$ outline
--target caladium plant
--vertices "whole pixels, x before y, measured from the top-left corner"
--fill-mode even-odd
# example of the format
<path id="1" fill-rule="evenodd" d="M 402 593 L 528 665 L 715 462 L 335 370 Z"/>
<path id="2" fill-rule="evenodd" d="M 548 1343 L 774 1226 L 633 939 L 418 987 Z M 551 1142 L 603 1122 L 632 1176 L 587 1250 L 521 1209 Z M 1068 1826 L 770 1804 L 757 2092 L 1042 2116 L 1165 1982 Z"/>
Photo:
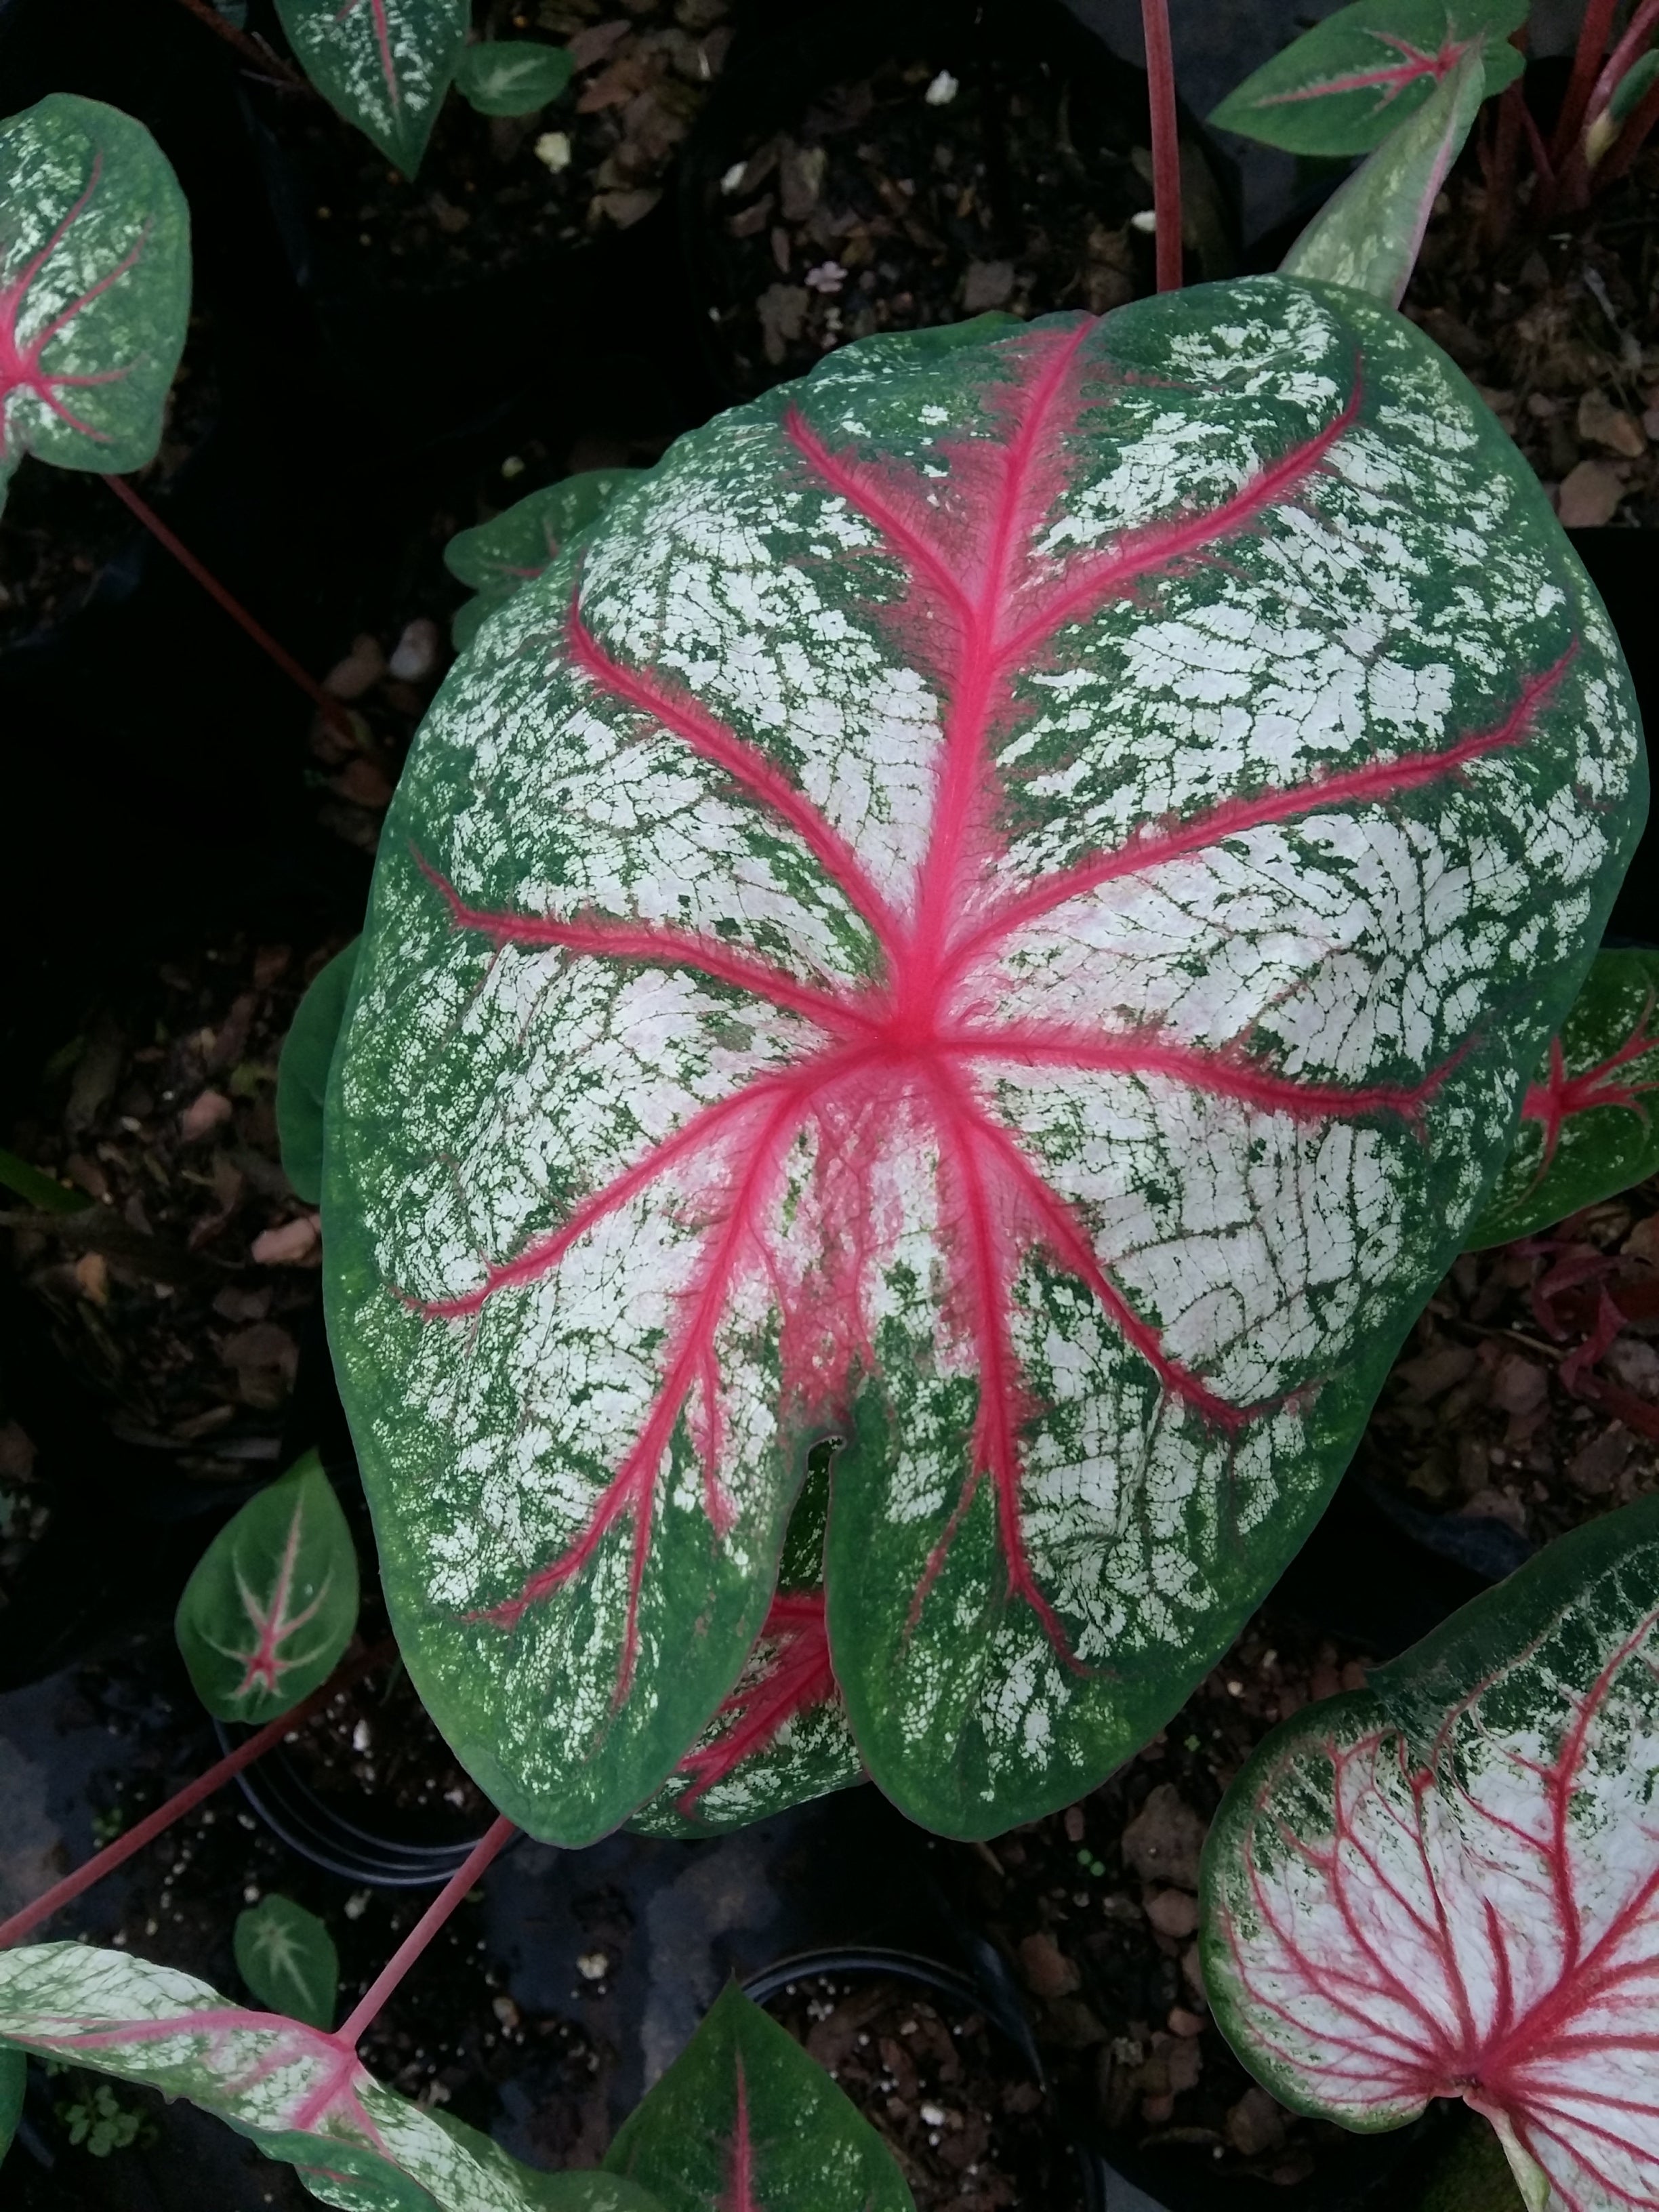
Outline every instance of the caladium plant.
<path id="1" fill-rule="evenodd" d="M 1659 1126 L 1652 1109 L 1659 1104 L 1659 952 L 1630 949 L 1602 951 L 1595 961 L 1587 982 L 1524 1096 L 1518 1139 L 1467 1241 L 1474 1249 L 1531 1235 L 1659 1171 Z"/>
<path id="2" fill-rule="evenodd" d="M 714 2005 L 682 2055 L 623 2127 L 603 2171 L 537 2172 L 519 2163 L 483 2134 L 386 2090 L 358 2063 L 348 2029 L 334 2035 L 298 2019 L 236 2007 L 197 1978 L 117 1952 L 57 1942 L 0 1954 L 0 2119 L 26 2051 L 58 2058 L 191 2100 L 252 2140 L 268 2157 L 293 2165 L 313 2197 L 353 2212 L 913 2212 L 911 2196 L 890 2152 L 837 2087 L 781 2027 L 732 1987 Z"/>
<path id="3" fill-rule="evenodd" d="M 784 1534 L 813 1452 L 836 1440 L 823 1572 L 829 1653 L 858 1759 L 908 1813 L 950 1833 L 988 1833 L 1078 1796 L 1169 1716 L 1303 1539 L 1346 1461 L 1392 1353 L 1498 1171 L 1527 1082 L 1581 980 L 1641 820 L 1644 784 L 1630 689 L 1606 619 L 1534 481 L 1490 415 L 1426 338 L 1358 294 L 1267 276 L 1080 317 L 872 340 L 681 442 L 483 627 L 422 730 L 391 815 L 329 1098 L 324 1211 L 331 1337 L 370 1494 L 398 1638 L 428 1708 L 490 1796 L 537 1835 L 580 1844 L 641 1807 L 715 1723 L 773 1613 Z"/>
<path id="4" fill-rule="evenodd" d="M 222 1718 L 258 1725 L 297 1705 L 328 1678 L 343 1654 L 357 1623 L 359 1572 L 350 1531 L 319 1459 L 313 1451 L 250 1500 L 215 1537 L 192 1572 L 176 1608 L 175 1633 L 193 1685 L 208 1710 Z"/>
<path id="5" fill-rule="evenodd" d="M 343 118 L 360 130 L 408 179 L 415 176 L 466 41 L 470 21 L 470 0 L 276 0 L 277 15 L 295 54 L 312 82 Z"/>
<path id="6" fill-rule="evenodd" d="M 332 2027 L 337 1998 L 338 1962 L 337 1948 L 324 1921 L 289 1899 L 273 1892 L 237 1916 L 233 1933 L 233 1951 L 239 1973 L 255 1997 L 272 2010 L 288 2013 L 306 2025 L 326 2031 Z"/>
<path id="7" fill-rule="evenodd" d="M 542 574 L 583 529 L 597 518 L 617 490 L 641 473 L 635 469 L 617 468 L 583 471 L 530 494 L 486 522 L 457 533 L 445 546 L 444 562 L 456 579 L 474 587 L 475 596 L 462 605 L 452 621 L 452 638 L 458 650 L 465 650 L 484 620 L 523 586 Z"/>
<path id="8" fill-rule="evenodd" d="M 1212 1828 L 1204 1856 L 1203 1970 L 1218 2021 L 1250 2069 L 1286 2105 L 1363 2131 L 1400 2126 L 1437 2097 L 1462 2098 L 1497 2129 L 1530 2212 L 1621 2212 L 1659 2204 L 1659 2111 L 1652 2056 L 1659 2045 L 1659 1838 L 1651 1818 L 1659 1770 L 1659 1498 L 1649 1498 L 1566 1536 L 1356 1691 L 1306 1709 L 1273 1731 L 1237 1778 Z"/>
<path id="9" fill-rule="evenodd" d="M 0 125 L 0 507 L 9 479 L 27 453 L 63 467 L 111 472 L 142 468 L 156 454 L 167 394 L 183 346 L 190 307 L 189 211 L 170 167 L 144 126 L 113 108 L 76 95 L 56 94 Z"/>

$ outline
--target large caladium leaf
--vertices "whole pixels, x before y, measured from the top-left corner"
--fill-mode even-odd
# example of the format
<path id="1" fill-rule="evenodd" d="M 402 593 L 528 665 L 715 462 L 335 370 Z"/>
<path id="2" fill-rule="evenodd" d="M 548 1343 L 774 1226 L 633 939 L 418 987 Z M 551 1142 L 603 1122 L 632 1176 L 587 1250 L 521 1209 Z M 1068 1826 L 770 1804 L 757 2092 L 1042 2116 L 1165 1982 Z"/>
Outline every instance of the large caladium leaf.
<path id="1" fill-rule="evenodd" d="M 1486 94 L 1496 93 L 1522 73 L 1522 57 L 1507 40 L 1527 16 L 1527 0 L 1354 0 L 1294 41 L 1230 94 L 1209 118 L 1217 125 L 1297 153 L 1323 156 L 1367 153 L 1425 101 L 1468 52 L 1480 46 Z"/>
<path id="2" fill-rule="evenodd" d="M 484 523 L 456 533 L 444 547 L 445 564 L 457 579 L 475 587 L 475 596 L 465 603 L 452 619 L 452 638 L 458 650 L 465 649 L 487 617 L 527 583 L 540 576 L 579 533 L 598 517 L 617 490 L 641 473 L 631 468 L 586 471 L 533 492 Z"/>
<path id="3" fill-rule="evenodd" d="M 686 2048 L 620 2130 L 606 2160 L 607 2169 L 645 2185 L 668 2212 L 914 2212 L 912 2197 L 890 2153 L 838 2087 L 780 2026 L 731 1984 L 716 2002 Z"/>
<path id="4" fill-rule="evenodd" d="M 1531 1235 L 1659 1171 L 1659 951 L 1613 949 L 1598 954 L 1584 987 L 1524 1096 L 1518 1136 L 1486 1206 L 1466 1241 L 1473 1249 Z"/>
<path id="5" fill-rule="evenodd" d="M 1659 1498 L 1650 1498 L 1565 1538 L 1354 1692 L 1309 1708 L 1269 1735 L 1233 1785 L 1210 1832 L 1204 1861 L 1204 1972 L 1218 2021 L 1253 2071 L 1291 2107 L 1368 2130 L 1400 2125 L 1436 2097 L 1460 2097 L 1493 2122 L 1534 2212 L 1614 2212 L 1659 2206 L 1659 1837 L 1652 1814 L 1659 1773 Z"/>
<path id="6" fill-rule="evenodd" d="M 1437 196 L 1474 123 L 1484 95 L 1483 43 L 1476 40 L 1433 88 L 1430 96 L 1346 179 L 1297 240 L 1281 265 L 1285 274 L 1351 286 L 1397 307 L 1407 288 Z"/>
<path id="7" fill-rule="evenodd" d="M 409 179 L 415 175 L 465 43 L 471 13 L 469 0 L 276 0 L 277 14 L 293 51 L 312 82 L 344 118 L 356 127 Z"/>
<path id="8" fill-rule="evenodd" d="M 294 2165 L 313 2197 L 350 2212 L 654 2212 L 653 2198 L 625 2180 L 599 2175 L 543 2175 L 520 2166 L 498 2148 L 385 2088 L 365 2070 L 349 2045 L 295 2020 L 234 2006 L 198 1978 L 117 1952 L 64 1942 L 0 1953 L 0 2040 L 183 2098 L 216 2115 L 273 2159 Z"/>
<path id="9" fill-rule="evenodd" d="M 357 1621 L 360 1577 L 350 1530 L 318 1455 L 313 1451 L 245 1504 L 212 1540 L 179 1600 L 176 1636 L 193 1685 L 209 1711 L 223 1719 L 258 1725 L 292 1708 L 327 1679 L 346 1649 Z"/>
<path id="10" fill-rule="evenodd" d="M 190 309 L 189 211 L 172 169 L 143 125 L 110 106 L 76 95 L 56 94 L 0 125 L 0 506 L 8 480 L 26 453 L 64 467 L 118 473 L 140 468 L 154 458 L 160 441 L 165 402 L 182 349 Z"/>
<path id="11" fill-rule="evenodd" d="M 1393 1353 L 1498 1170 L 1528 1076 L 1578 984 L 1639 823 L 1642 784 L 1633 704 L 1610 628 L 1529 471 L 1466 384 L 1416 329 L 1355 294 L 1262 276 L 1082 318 L 872 342 L 686 439 L 484 628 L 429 714 L 398 787 L 331 1087 L 324 1208 L 331 1336 L 371 1497 L 398 1639 L 429 1710 L 491 1798 L 532 1832 L 574 1844 L 624 1818 L 665 1781 L 730 1692 L 769 1615 L 788 1515 L 814 1449 L 836 1436 L 825 1587 L 832 1662 L 865 1765 L 914 1818 L 951 1833 L 988 1833 L 1077 1797 L 1168 1717 L 1299 1544 L 1348 1458 Z"/>

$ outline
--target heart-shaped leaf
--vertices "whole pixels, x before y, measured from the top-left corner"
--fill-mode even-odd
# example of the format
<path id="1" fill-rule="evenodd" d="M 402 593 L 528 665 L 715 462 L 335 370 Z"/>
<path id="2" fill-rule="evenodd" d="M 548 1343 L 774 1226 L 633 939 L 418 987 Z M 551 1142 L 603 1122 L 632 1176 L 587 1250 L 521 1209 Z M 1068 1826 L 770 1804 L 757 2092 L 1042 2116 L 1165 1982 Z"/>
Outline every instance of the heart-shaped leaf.
<path id="1" fill-rule="evenodd" d="M 734 1985 L 727 1986 L 680 2056 L 620 2130 L 605 2161 L 609 2169 L 641 2182 L 659 2198 L 665 2212 L 914 2212 L 912 2197 L 890 2151 L 835 2084 L 789 2035 Z"/>
<path id="2" fill-rule="evenodd" d="M 1642 775 L 1634 707 L 1611 629 L 1528 469 L 1459 375 L 1412 325 L 1355 293 L 1260 276 L 1082 318 L 872 342 L 684 440 L 482 630 L 422 727 L 390 817 L 331 1098 L 324 1209 L 331 1337 L 373 1503 L 398 1638 L 429 1711 L 492 1800 L 534 1834 L 574 1844 L 613 1826 L 666 1781 L 729 1694 L 769 1615 L 787 1519 L 813 1450 L 837 1436 L 826 1550 L 829 1645 L 860 1755 L 878 1784 L 926 1826 L 977 1835 L 1073 1801 L 1161 1724 L 1225 1646 L 1323 1508 L 1395 1350 L 1496 1173 L 1541 1048 L 1576 991 L 1640 823 Z"/>
<path id="3" fill-rule="evenodd" d="M 1291 43 L 1230 94 L 1211 116 L 1212 125 L 1298 153 L 1323 156 L 1368 153 L 1427 100 L 1465 55 L 1484 40 L 1484 91 L 1492 94 L 1519 76 L 1523 63 L 1508 37 L 1527 18 L 1527 0 L 1354 0 Z"/>
<path id="4" fill-rule="evenodd" d="M 471 11 L 467 0 L 279 0 L 276 11 L 291 48 L 312 82 L 344 118 L 364 133 L 406 178 L 414 178 L 465 43 Z"/>
<path id="5" fill-rule="evenodd" d="M 319 1460 L 313 1451 L 248 1502 L 216 1535 L 193 1571 L 179 1600 L 175 1623 L 178 1641 L 194 1687 L 210 1711 L 224 1719 L 258 1725 L 292 1708 L 326 1680 L 348 1645 L 356 1623 L 359 1598 L 358 1567 L 350 1531 Z"/>
<path id="6" fill-rule="evenodd" d="M 1282 264 L 1284 274 L 1349 285 L 1397 307 L 1409 283 L 1437 195 L 1467 137 L 1484 96 L 1483 40 L 1473 40 L 1416 112 L 1403 121 L 1340 186 L 1295 242 Z"/>
<path id="7" fill-rule="evenodd" d="M 261 2003 L 325 2032 L 333 2026 L 338 1989 L 338 1954 L 332 1938 L 322 1920 L 289 1899 L 273 1893 L 239 1915 L 234 1927 L 233 1947 L 237 1968 L 250 1991 Z"/>
<path id="8" fill-rule="evenodd" d="M 1233 1784 L 1211 1830 L 1204 1860 L 1203 1970 L 1218 2021 L 1250 2069 L 1291 2107 L 1364 2130 L 1399 2126 L 1437 2097 L 1461 2097 L 1494 2124 L 1528 2203 L 1561 2212 L 1624 2212 L 1659 2204 L 1659 2109 L 1652 2056 L 1659 2045 L 1659 1838 L 1652 1812 L 1659 1777 L 1659 1498 L 1649 1498 L 1564 1538 L 1354 1692 L 1308 1708 L 1269 1735 Z"/>
<path id="9" fill-rule="evenodd" d="M 296 1194 L 309 1206 L 320 1202 L 323 1176 L 325 1105 L 329 1072 L 356 969 L 359 940 L 356 939 L 319 970 L 301 1000 L 279 1055 L 276 1109 L 283 1169 Z"/>
<path id="10" fill-rule="evenodd" d="M 458 579 L 476 587 L 477 596 L 462 605 L 452 621 L 452 637 L 458 650 L 465 650 L 485 619 L 527 583 L 538 578 L 580 532 L 596 519 L 618 489 L 635 479 L 641 471 L 619 468 L 584 471 L 531 494 L 488 522 L 459 532 L 447 542 L 444 562 Z"/>
<path id="11" fill-rule="evenodd" d="M 539 2206 L 562 2212 L 651 2212 L 649 2200 L 618 2195 L 548 2194 L 540 2185 L 557 2179 L 522 2167 L 492 2144 L 486 2157 L 434 2116 L 374 2081 L 349 2047 L 297 2021 L 234 2006 L 198 1978 L 117 1952 L 62 1942 L 0 1953 L 0 2040 L 185 2099 L 220 2118 L 273 2159 L 295 2166 L 312 2196 L 345 2212 L 526 2212 Z"/>
<path id="12" fill-rule="evenodd" d="M 165 403 L 185 341 L 190 301 L 189 211 L 171 167 L 144 126 L 114 108 L 76 95 L 55 94 L 0 125 L 0 506 L 8 480 L 26 453 L 63 467 L 118 473 L 141 468 L 154 458 L 160 441 Z"/>
<path id="13" fill-rule="evenodd" d="M 517 117 L 534 113 L 558 97 L 567 88 L 574 64 L 568 49 L 534 41 L 495 40 L 469 46 L 464 50 L 456 70 L 456 86 L 476 110 L 488 116 Z"/>
<path id="14" fill-rule="evenodd" d="M 1659 1171 L 1659 951 L 1615 949 L 1598 953 L 1584 986 L 1524 1097 L 1518 1135 L 1485 1207 L 1465 1241 L 1474 1249 L 1531 1235 Z"/>

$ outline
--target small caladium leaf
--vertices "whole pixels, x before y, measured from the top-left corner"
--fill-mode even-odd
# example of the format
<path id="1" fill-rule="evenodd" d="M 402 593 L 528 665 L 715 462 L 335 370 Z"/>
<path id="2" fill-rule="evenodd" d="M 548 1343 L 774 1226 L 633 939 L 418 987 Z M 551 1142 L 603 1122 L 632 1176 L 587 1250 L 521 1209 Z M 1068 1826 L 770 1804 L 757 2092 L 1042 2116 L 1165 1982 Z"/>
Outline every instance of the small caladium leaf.
<path id="1" fill-rule="evenodd" d="M 1522 57 L 1507 40 L 1527 15 L 1527 0 L 1355 0 L 1297 39 L 1228 95 L 1209 118 L 1214 125 L 1294 152 L 1329 156 L 1370 152 L 1427 100 L 1467 54 L 1481 46 L 1485 93 L 1494 94 L 1521 74 Z"/>
<path id="2" fill-rule="evenodd" d="M 1490 1185 L 1536 1059 L 1577 988 L 1640 823 L 1644 787 L 1633 701 L 1607 621 L 1529 471 L 1461 376 L 1413 325 L 1358 294 L 1265 276 L 1137 303 L 1112 316 L 871 342 L 683 441 L 482 630 L 426 720 L 398 786 L 331 1091 L 324 1212 L 331 1340 L 371 1496 L 397 1636 L 427 1707 L 491 1799 L 533 1834 L 576 1844 L 636 1811 L 704 1736 L 764 1631 L 789 1518 L 813 1453 L 835 1437 L 824 1588 L 832 1667 L 865 1767 L 914 1819 L 953 1834 L 988 1834 L 1079 1796 L 1162 1723 L 1224 1648 L 1324 1507 L 1397 1347 Z"/>
<path id="3" fill-rule="evenodd" d="M 451 635 L 458 650 L 465 650 L 485 619 L 527 583 L 534 580 L 601 512 L 620 487 L 633 481 L 641 471 L 619 468 L 585 471 L 532 493 L 488 522 L 457 533 L 445 547 L 445 564 L 459 580 L 475 586 L 477 593 L 456 612 Z"/>
<path id="4" fill-rule="evenodd" d="M 190 304 L 189 210 L 173 171 L 144 125 L 108 106 L 76 95 L 56 94 L 0 124 L 0 506 L 8 480 L 26 453 L 67 468 L 118 473 L 140 468 L 153 459 L 159 445 L 166 400 L 185 341 Z"/>
<path id="5" fill-rule="evenodd" d="M 292 50 L 313 84 L 348 122 L 362 131 L 407 179 L 415 175 L 465 44 L 471 14 L 469 0 L 276 0 L 277 14 Z"/>
<path id="6" fill-rule="evenodd" d="M 257 1725 L 291 1708 L 326 1680 L 343 1653 L 356 1626 L 359 1598 L 358 1567 L 350 1531 L 319 1460 L 313 1451 L 247 1503 L 216 1536 L 192 1573 L 179 1602 L 175 1624 L 178 1642 L 195 1688 L 210 1711 L 222 1718 Z"/>
<path id="7" fill-rule="evenodd" d="M 659 2198 L 665 2212 L 913 2212 L 913 2199 L 891 2154 L 839 2088 L 785 2031 L 733 1984 L 722 1992 L 685 2049 L 625 2122 L 605 2159 L 606 2168 L 641 2182 Z"/>
<path id="8" fill-rule="evenodd" d="M 1297 239 L 1282 263 L 1284 274 L 1350 286 L 1396 307 L 1406 292 L 1437 193 L 1465 141 L 1484 97 L 1483 41 L 1474 40 L 1416 112 L 1398 125 L 1351 177 L 1347 178 Z"/>
<path id="9" fill-rule="evenodd" d="M 1308 1708 L 1269 1735 L 1233 1784 L 1211 1830 L 1204 1858 L 1203 1972 L 1218 2022 L 1253 2072 L 1291 2107 L 1364 2130 L 1398 2126 L 1437 2097 L 1461 2097 L 1497 2128 L 1528 2204 L 1557 2212 L 1607 2212 L 1659 2205 L 1659 2109 L 1652 2056 L 1659 2043 L 1659 1833 L 1651 1817 L 1659 1775 L 1659 1498 L 1649 1498 L 1562 1539 L 1352 1693 Z"/>
<path id="10" fill-rule="evenodd" d="M 1484 1209 L 1465 1241 L 1471 1249 L 1505 1243 L 1543 1229 L 1659 1171 L 1659 951 L 1615 950 L 1598 953 L 1585 984 L 1524 1096 L 1516 1138 Z"/>
<path id="11" fill-rule="evenodd" d="M 308 1205 L 319 1203 L 323 1176 L 325 1103 L 329 1071 L 355 972 L 359 941 L 356 939 L 319 972 L 301 1000 L 279 1055 L 276 1110 L 283 1168 L 295 1194 Z"/>
<path id="12" fill-rule="evenodd" d="M 0 2161 L 3 2160 L 15 2134 L 22 2113 L 27 2087 L 27 2056 L 19 2047 L 0 2045 Z"/>
<path id="13" fill-rule="evenodd" d="M 310 2026 L 327 2030 L 334 2024 L 339 1973 L 337 1950 L 325 1923 L 308 1911 L 280 1894 L 270 1893 L 238 1916 L 233 1932 L 233 1949 L 239 1973 L 255 1998 L 271 2010 L 285 2013 Z"/>
<path id="14" fill-rule="evenodd" d="M 311 2195 L 346 2212 L 520 2212 L 562 2201 L 537 2195 L 538 2176 L 500 2152 L 485 2160 L 430 2113 L 377 2083 L 348 2046 L 296 2020 L 234 2006 L 196 1977 L 118 1952 L 60 1942 L 0 1953 L 0 2040 L 187 2100 L 252 2140 L 268 2157 L 295 2166 Z M 648 2212 L 648 2208 L 597 2199 L 589 2209 L 578 2196 L 568 2212 Z"/>
<path id="15" fill-rule="evenodd" d="M 471 45 L 464 50 L 456 70 L 456 87 L 477 111 L 489 116 L 516 117 L 534 113 L 558 97 L 567 88 L 574 70 L 574 59 L 566 48 L 530 40 L 495 40 Z"/>

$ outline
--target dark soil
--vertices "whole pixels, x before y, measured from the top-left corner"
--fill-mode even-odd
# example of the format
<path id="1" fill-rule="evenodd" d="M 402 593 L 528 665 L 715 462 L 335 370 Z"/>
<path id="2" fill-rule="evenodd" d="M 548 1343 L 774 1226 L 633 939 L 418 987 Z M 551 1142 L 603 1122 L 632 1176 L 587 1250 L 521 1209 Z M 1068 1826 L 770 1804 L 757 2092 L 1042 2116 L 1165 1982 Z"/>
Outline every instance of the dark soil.
<path id="1" fill-rule="evenodd" d="M 962 2013 L 942 1996 L 898 1980 L 818 1977 L 793 1984 L 768 2002 L 768 2008 L 826 2070 L 894 2151 L 920 2212 L 988 2212 L 994 2207 L 1042 2208 L 1042 2212 L 1069 2212 L 1079 2203 L 1077 2171 L 1048 2100 L 1000 2033 L 978 2012 Z"/>
<path id="2" fill-rule="evenodd" d="M 1472 378 L 1548 489 L 1563 523 L 1576 528 L 1611 523 L 1659 527 L 1659 148 L 1651 149 L 1583 216 L 1559 222 L 1541 234 L 1527 226 L 1525 197 L 1502 244 L 1492 245 L 1487 232 L 1487 195 L 1469 157 L 1440 198 L 1404 307 Z"/>
<path id="3" fill-rule="evenodd" d="M 1373 1413 L 1359 1463 L 1366 1473 L 1400 1489 L 1414 1505 L 1436 1512 L 1497 1518 L 1537 1546 L 1659 1487 L 1659 1181 L 1647 1182 L 1527 1241 L 1462 1255 L 1425 1310 Z"/>
<path id="4" fill-rule="evenodd" d="M 1136 144 L 1121 98 L 1033 45 L 1009 47 L 993 65 L 969 70 L 955 40 L 948 50 L 899 52 L 867 73 L 825 85 L 788 131 L 734 148 L 724 170 L 695 177 L 714 342 L 727 386 L 744 393 L 806 371 L 836 345 L 882 331 L 941 325 L 990 308 L 1030 317 L 1066 307 L 1101 313 L 1152 288 L 1152 239 L 1133 219 L 1151 209 L 1150 155 Z"/>
<path id="5" fill-rule="evenodd" d="M 482 117 L 454 90 L 442 106 L 417 178 L 407 180 L 361 135 L 318 100 L 271 94 L 263 112 L 286 155 L 328 289 L 360 285 L 398 289 L 441 287 L 549 258 L 591 236 L 631 227 L 658 203 L 668 168 L 719 70 L 731 38 L 726 0 L 630 0 L 626 9 L 602 0 L 547 0 L 515 8 L 508 0 L 479 0 L 474 22 L 480 34 L 569 46 L 579 64 L 569 88 L 539 114 L 511 118 Z"/>
<path id="6" fill-rule="evenodd" d="M 960 1911 L 996 1941 L 1025 1987 L 1045 2064 L 1064 2104 L 1111 2154 L 1114 2142 L 1171 2157 L 1189 2172 L 1291 2187 L 1315 2173 L 1325 2152 L 1352 2142 L 1343 2130 L 1290 2114 L 1252 2081 L 1209 2018 L 1196 1948 L 1198 1860 L 1205 1833 L 1226 1788 L 1265 1733 L 1304 1704 L 1364 1683 L 1365 1656 L 1264 1611 L 1167 1726 L 1138 1755 L 1081 1802 L 990 1843 L 953 1846 L 940 1856 Z"/>

